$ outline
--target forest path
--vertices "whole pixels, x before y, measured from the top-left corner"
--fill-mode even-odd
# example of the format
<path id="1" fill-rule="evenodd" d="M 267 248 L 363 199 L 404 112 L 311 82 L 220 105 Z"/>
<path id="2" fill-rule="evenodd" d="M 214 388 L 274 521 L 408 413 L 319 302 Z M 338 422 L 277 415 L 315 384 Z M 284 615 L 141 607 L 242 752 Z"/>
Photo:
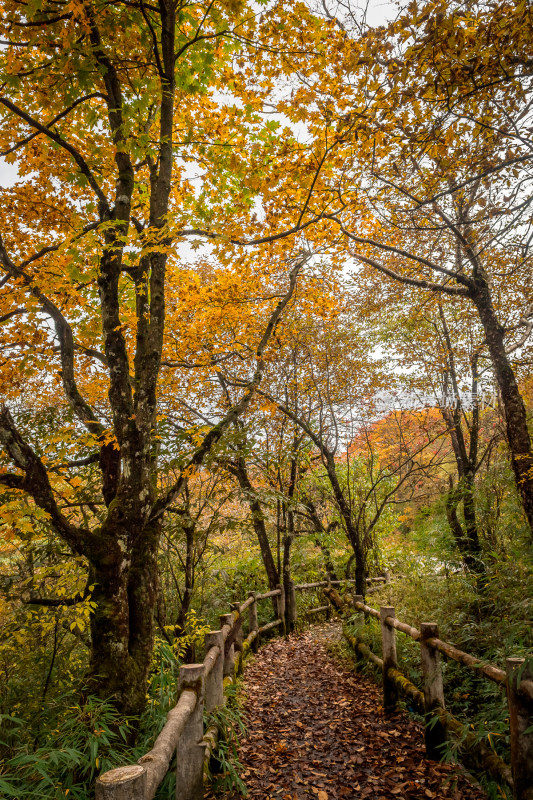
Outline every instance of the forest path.
<path id="1" fill-rule="evenodd" d="M 373 800 L 448 798 L 455 800 L 481 800 L 487 796 L 456 766 L 439 764 L 425 759 L 423 729 L 404 712 L 387 715 L 383 712 L 380 688 L 370 680 L 350 670 L 349 664 L 328 652 L 328 645 L 341 639 L 339 624 L 323 624 L 285 639 L 276 639 L 265 645 L 244 670 L 244 711 L 247 733 L 239 748 L 239 757 L 243 767 L 241 775 L 248 788 L 248 800 L 346 800 L 350 798 Z"/>

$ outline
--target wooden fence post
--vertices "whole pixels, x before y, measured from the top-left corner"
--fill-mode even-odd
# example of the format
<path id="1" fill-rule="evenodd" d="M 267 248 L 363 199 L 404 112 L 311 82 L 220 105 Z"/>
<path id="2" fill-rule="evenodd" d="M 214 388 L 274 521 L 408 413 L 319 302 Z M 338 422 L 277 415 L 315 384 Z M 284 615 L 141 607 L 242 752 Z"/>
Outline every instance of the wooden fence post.
<path id="1" fill-rule="evenodd" d="M 531 680 L 533 676 L 533 665 L 531 661 L 525 662 L 524 658 L 506 658 L 507 692 L 510 721 L 511 751 L 511 766 L 514 784 L 514 800 L 533 800 L 533 703 L 520 693 L 520 680 Z"/>
<path id="2" fill-rule="evenodd" d="M 288 587 L 288 632 L 292 632 L 294 630 L 297 618 L 296 598 L 295 585 L 293 580 L 289 578 Z"/>
<path id="3" fill-rule="evenodd" d="M 223 673 L 224 677 L 230 676 L 232 678 L 234 677 L 235 657 L 235 650 L 233 641 L 229 646 L 226 641 L 225 647 Z M 222 629 L 227 624 L 231 624 L 234 616 L 231 614 L 220 615 L 220 624 Z"/>
<path id="4" fill-rule="evenodd" d="M 331 621 L 332 606 L 327 593 L 332 589 L 331 577 L 329 573 L 326 575 L 327 585 L 325 590 L 326 594 L 325 593 L 327 604 L 326 617 L 326 621 Z M 339 582 L 339 593 L 341 588 L 341 584 Z"/>
<path id="5" fill-rule="evenodd" d="M 223 632 L 221 630 L 208 632 L 205 636 L 205 654 L 214 646 L 220 647 L 220 653 L 211 671 L 205 679 L 205 709 L 209 712 L 221 707 L 224 703 L 223 679 L 224 657 L 224 645 Z"/>
<path id="6" fill-rule="evenodd" d="M 242 653 L 243 643 L 243 635 L 242 618 L 239 611 L 240 605 L 239 603 L 231 603 L 230 606 L 233 611 L 237 611 L 239 613 L 239 617 L 235 625 L 234 652 L 240 652 L 241 656 L 238 661 L 238 670 L 239 674 L 242 673 L 243 665 Z"/>
<path id="7" fill-rule="evenodd" d="M 249 607 L 248 613 L 249 617 L 249 632 L 258 631 L 258 620 L 257 607 L 256 592 L 249 592 L 249 597 L 253 597 L 254 601 Z M 252 644 L 252 649 L 255 653 L 257 651 L 259 643 L 259 635 L 258 633 Z"/>
<path id="8" fill-rule="evenodd" d="M 142 800 L 145 794 L 146 780 L 146 770 L 144 766 L 140 765 L 128 765 L 130 766 L 121 767 L 108 771 L 98 778 L 96 782 L 96 800 Z"/>
<path id="9" fill-rule="evenodd" d="M 380 606 L 380 614 L 382 645 L 383 667 L 383 685 L 384 711 L 389 712 L 396 710 L 398 699 L 398 689 L 395 683 L 388 675 L 388 670 L 391 668 L 398 669 L 396 646 L 396 630 L 384 622 L 387 617 L 395 617 L 395 611 L 394 607 Z"/>
<path id="10" fill-rule="evenodd" d="M 288 610 L 288 605 L 286 601 L 286 588 L 284 584 L 277 584 L 275 588 L 281 592 L 276 598 L 276 602 L 275 604 L 277 617 L 282 621 L 281 630 L 281 635 L 286 635 L 288 628 L 288 622 L 287 618 Z"/>
<path id="11" fill-rule="evenodd" d="M 203 734 L 204 682 L 204 664 L 199 664 L 180 666 L 179 677 L 179 691 L 186 689 L 194 689 L 197 694 L 197 700 L 194 710 L 187 720 L 177 745 L 176 754 L 176 800 L 203 800 L 204 787 L 203 776 L 204 746 L 202 742 Z"/>
<path id="12" fill-rule="evenodd" d="M 443 760 L 443 746 L 447 739 L 446 728 L 439 718 L 435 719 L 434 711 L 438 708 L 445 709 L 442 673 L 441 666 L 440 653 L 429 645 L 426 640 L 433 637 L 438 638 L 438 627 L 436 623 L 421 623 L 420 630 L 421 665 L 424 684 L 425 734 L 426 755 L 430 758 L 436 760 Z"/>

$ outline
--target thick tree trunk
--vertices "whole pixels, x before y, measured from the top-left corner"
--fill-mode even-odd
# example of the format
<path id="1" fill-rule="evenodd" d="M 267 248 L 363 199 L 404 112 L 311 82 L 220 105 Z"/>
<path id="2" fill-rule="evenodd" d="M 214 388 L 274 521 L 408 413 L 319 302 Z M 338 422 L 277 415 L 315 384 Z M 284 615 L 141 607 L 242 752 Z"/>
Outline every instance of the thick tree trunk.
<path id="1" fill-rule="evenodd" d="M 468 550 L 475 564 L 474 568 L 476 572 L 484 572 L 483 563 L 481 559 L 481 548 L 477 524 L 475 499 L 474 490 L 474 476 L 469 472 L 467 472 L 458 488 L 460 492 L 463 503 L 463 512 L 465 524 L 465 534 Z"/>
<path id="2" fill-rule="evenodd" d="M 505 349 L 503 328 L 499 322 L 491 299 L 490 290 L 485 279 L 477 278 L 476 287 L 471 296 L 480 316 L 500 393 L 505 417 L 507 437 L 511 455 L 511 461 L 516 483 L 532 536 L 533 536 L 533 460 L 525 406 L 519 390 L 514 372 Z"/>
<path id="3" fill-rule="evenodd" d="M 92 598 L 96 608 L 91 616 L 91 641 L 89 683 L 89 692 L 93 689 L 103 698 L 111 698 L 124 714 L 136 716 L 142 713 L 146 703 L 146 691 L 153 646 L 154 623 L 153 616 L 157 591 L 157 556 L 159 540 L 159 525 L 153 525 L 150 530 L 132 532 L 130 527 L 127 531 L 117 531 L 114 547 L 109 537 L 102 538 L 102 550 L 91 558 L 90 579 L 94 586 Z M 129 554 L 119 545 L 127 539 L 134 541 Z"/>

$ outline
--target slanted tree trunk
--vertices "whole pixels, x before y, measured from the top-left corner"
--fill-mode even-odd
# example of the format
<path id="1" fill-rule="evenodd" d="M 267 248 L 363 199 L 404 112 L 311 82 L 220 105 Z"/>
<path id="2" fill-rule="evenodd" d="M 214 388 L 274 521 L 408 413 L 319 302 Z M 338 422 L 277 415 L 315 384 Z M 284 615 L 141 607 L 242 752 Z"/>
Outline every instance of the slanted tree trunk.
<path id="1" fill-rule="evenodd" d="M 477 309 L 483 327 L 501 398 L 505 419 L 507 438 L 511 455 L 511 462 L 517 488 L 533 538 L 533 457 L 531 447 L 531 440 L 528 429 L 526 408 L 519 390 L 516 378 L 505 347 L 505 332 L 497 317 L 493 304 L 487 279 L 480 270 L 475 278 L 475 287 L 470 295 Z"/>
<path id="2" fill-rule="evenodd" d="M 240 455 L 228 468 L 237 478 L 241 489 L 244 493 L 250 508 L 252 518 L 252 522 L 259 544 L 262 559 L 265 569 L 270 590 L 275 590 L 280 581 L 280 576 L 271 549 L 267 531 L 265 517 L 263 513 L 259 499 L 249 477 L 244 456 Z"/>
<path id="3" fill-rule="evenodd" d="M 320 548 L 324 561 L 326 572 L 330 580 L 338 580 L 330 549 L 322 540 L 322 535 L 330 532 L 333 528 L 338 526 L 337 520 L 329 524 L 327 530 L 322 523 L 316 507 L 312 500 L 307 496 L 303 496 L 302 501 L 306 507 L 310 518 L 313 524 L 315 530 L 318 535 L 315 539 L 315 544 Z"/>

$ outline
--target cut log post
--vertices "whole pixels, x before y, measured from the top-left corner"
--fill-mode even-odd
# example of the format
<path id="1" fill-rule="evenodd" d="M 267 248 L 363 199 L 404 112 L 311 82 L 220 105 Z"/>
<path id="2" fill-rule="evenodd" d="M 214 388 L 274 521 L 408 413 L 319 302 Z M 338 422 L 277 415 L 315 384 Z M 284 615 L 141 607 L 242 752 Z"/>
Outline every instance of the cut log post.
<path id="1" fill-rule="evenodd" d="M 385 583 L 388 584 L 391 582 L 391 573 L 387 570 L 385 570 L 384 573 Z"/>
<path id="2" fill-rule="evenodd" d="M 510 721 L 511 753 L 511 766 L 514 784 L 514 800 L 533 800 L 533 703 L 520 690 L 520 684 L 522 680 L 530 680 L 533 676 L 533 664 L 531 660 L 527 662 L 522 658 L 507 658 L 506 662 L 507 682 L 507 692 Z"/>
<path id="3" fill-rule="evenodd" d="M 355 612 L 359 618 L 359 624 L 364 623 L 365 621 L 365 615 L 363 610 L 355 608 Z M 363 595 L 355 594 L 353 598 L 354 608 L 358 602 L 359 603 L 363 604 L 364 600 Z M 358 662 L 361 662 L 363 660 L 363 656 L 361 652 L 356 648 L 356 657 Z"/>
<path id="4" fill-rule="evenodd" d="M 223 682 L 224 654 L 224 643 L 223 632 L 221 630 L 208 632 L 205 637 L 205 653 L 207 654 L 212 647 L 219 647 L 220 653 L 213 667 L 205 679 L 205 707 L 206 711 L 210 712 L 220 707 L 224 704 Z"/>
<path id="5" fill-rule="evenodd" d="M 286 635 L 288 627 L 288 622 L 287 618 L 288 608 L 285 585 L 277 584 L 277 588 L 280 594 L 276 597 L 275 608 L 276 617 L 282 621 L 281 635 Z"/>
<path id="6" fill-rule="evenodd" d="M 203 800 L 204 789 L 203 776 L 204 749 L 203 736 L 204 682 L 204 664 L 194 664 L 180 667 L 179 676 L 179 691 L 186 689 L 193 689 L 197 695 L 197 701 L 193 711 L 187 720 L 183 731 L 177 744 L 176 753 L 176 800 Z"/>
<path id="7" fill-rule="evenodd" d="M 236 660 L 237 670 L 238 674 L 242 673 L 243 663 L 242 655 L 243 639 L 242 617 L 239 613 L 239 617 L 235 624 L 234 649 L 234 653 L 240 653 L 241 657 Z M 232 610 L 239 612 L 239 603 L 232 603 L 231 606 Z"/>
<path id="8" fill-rule="evenodd" d="M 243 639 L 242 618 L 239 614 L 238 620 L 234 623 L 235 635 L 234 637 L 235 647 L 236 650 L 242 650 Z M 239 612 L 240 604 L 238 603 L 231 603 L 230 607 L 235 611 Z"/>
<path id="9" fill-rule="evenodd" d="M 389 669 L 398 669 L 396 646 L 396 632 L 394 627 L 387 625 L 385 621 L 387 617 L 395 618 L 395 611 L 394 607 L 382 606 L 380 608 L 381 627 L 383 666 L 383 704 L 385 712 L 391 712 L 396 710 L 398 699 L 398 690 L 396 684 L 390 677 L 388 673 Z"/>
<path id="10" fill-rule="evenodd" d="M 131 765 L 114 769 L 105 773 L 97 779 L 96 786 L 96 800 L 141 800 L 145 797 L 146 781 L 146 770 L 144 766 L 140 765 Z"/>
<path id="11" fill-rule="evenodd" d="M 234 678 L 235 655 L 235 650 L 233 640 L 231 644 L 225 643 L 224 661 L 223 672 L 224 677 L 228 677 Z M 221 628 L 228 624 L 231 625 L 233 621 L 233 615 L 231 614 L 220 615 L 220 622 Z"/>
<path id="12" fill-rule="evenodd" d="M 249 619 L 249 634 L 253 631 L 258 631 L 258 620 L 257 607 L 256 592 L 250 592 L 249 597 L 254 597 L 254 602 L 250 606 L 248 611 Z M 252 647 L 253 653 L 257 651 L 259 643 L 259 633 L 255 638 L 252 643 Z"/>
<path id="13" fill-rule="evenodd" d="M 446 729 L 442 719 L 435 716 L 434 712 L 435 708 L 445 708 L 441 662 L 440 653 L 425 641 L 433 637 L 438 638 L 438 627 L 436 623 L 422 623 L 420 629 L 421 665 L 424 684 L 425 728 L 425 735 L 426 755 L 433 760 L 442 760 L 444 755 L 443 746 L 447 739 Z"/>
<path id="14" fill-rule="evenodd" d="M 295 586 L 294 582 L 291 578 L 288 583 L 288 612 L 287 616 L 288 620 L 288 632 L 292 632 L 294 630 L 297 619 L 296 597 Z"/>

